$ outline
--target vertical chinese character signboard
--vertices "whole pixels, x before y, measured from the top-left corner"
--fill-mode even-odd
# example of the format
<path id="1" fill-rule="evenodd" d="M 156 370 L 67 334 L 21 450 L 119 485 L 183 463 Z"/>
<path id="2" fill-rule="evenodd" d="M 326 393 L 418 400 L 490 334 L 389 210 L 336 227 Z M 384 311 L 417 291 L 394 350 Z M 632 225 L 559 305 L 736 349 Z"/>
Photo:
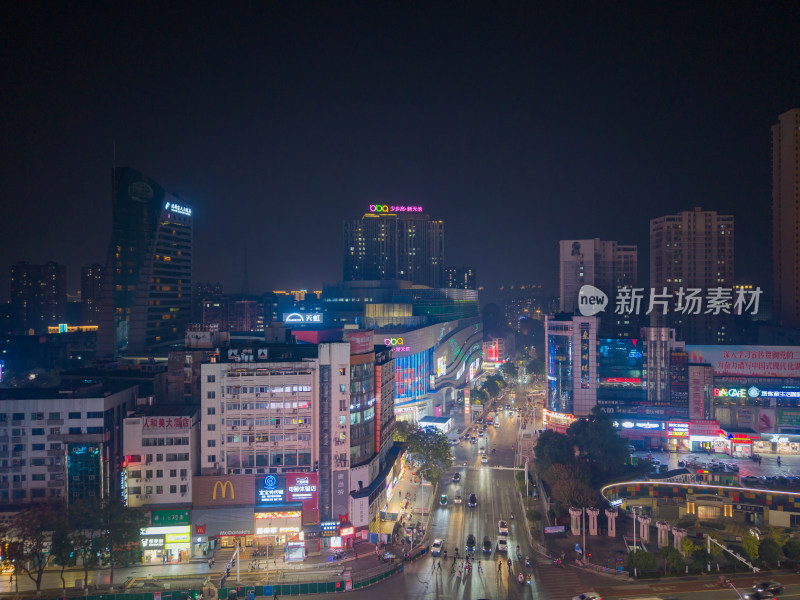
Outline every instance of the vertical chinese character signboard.
<path id="1" fill-rule="evenodd" d="M 580 374 L 581 388 L 585 389 L 590 387 L 589 372 L 589 350 L 590 340 L 589 329 L 590 327 L 588 323 L 580 323 Z"/>

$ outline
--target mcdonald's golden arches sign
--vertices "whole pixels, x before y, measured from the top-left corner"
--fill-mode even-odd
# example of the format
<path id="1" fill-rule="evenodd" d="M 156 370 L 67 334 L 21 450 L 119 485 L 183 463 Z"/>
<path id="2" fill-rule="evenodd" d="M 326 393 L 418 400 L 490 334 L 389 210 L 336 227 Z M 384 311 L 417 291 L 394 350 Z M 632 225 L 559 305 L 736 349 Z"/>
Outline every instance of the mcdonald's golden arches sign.
<path id="1" fill-rule="evenodd" d="M 217 476 L 199 476 L 193 478 L 192 487 L 192 501 L 194 506 L 224 506 L 253 504 L 253 499 L 255 495 L 255 476 L 247 475 L 221 475 Z"/>

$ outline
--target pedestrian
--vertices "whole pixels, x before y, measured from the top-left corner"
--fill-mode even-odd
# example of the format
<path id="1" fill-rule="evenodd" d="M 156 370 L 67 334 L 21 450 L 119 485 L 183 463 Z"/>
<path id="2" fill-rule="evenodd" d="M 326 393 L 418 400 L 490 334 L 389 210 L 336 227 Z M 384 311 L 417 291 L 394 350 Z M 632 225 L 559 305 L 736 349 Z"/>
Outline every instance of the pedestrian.
<path id="1" fill-rule="evenodd" d="M 438 561 L 437 565 L 437 569 L 441 572 L 441 561 Z"/>
<path id="2" fill-rule="evenodd" d="M 277 590 L 275 590 L 273 596 L 273 600 L 278 600 L 279 597 L 278 594 Z"/>
<path id="3" fill-rule="evenodd" d="M 434 562 L 432 562 L 432 571 L 435 571 L 436 567 L 436 563 Z"/>
<path id="4" fill-rule="evenodd" d="M 498 572 L 500 573 L 502 570 L 502 560 L 498 562 Z"/>
<path id="5" fill-rule="evenodd" d="M 478 572 L 482 572 L 481 562 L 479 559 L 477 562 Z"/>

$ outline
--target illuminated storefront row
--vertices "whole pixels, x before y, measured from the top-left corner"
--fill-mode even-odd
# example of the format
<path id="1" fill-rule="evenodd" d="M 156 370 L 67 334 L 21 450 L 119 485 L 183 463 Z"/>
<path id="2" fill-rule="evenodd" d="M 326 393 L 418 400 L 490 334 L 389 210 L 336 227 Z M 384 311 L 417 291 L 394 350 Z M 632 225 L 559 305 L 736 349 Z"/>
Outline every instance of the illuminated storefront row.
<path id="1" fill-rule="evenodd" d="M 143 555 L 143 562 L 169 562 L 178 561 L 185 562 L 190 558 L 191 544 L 191 521 L 189 508 L 178 510 L 163 510 L 151 512 L 151 525 L 140 530 Z"/>

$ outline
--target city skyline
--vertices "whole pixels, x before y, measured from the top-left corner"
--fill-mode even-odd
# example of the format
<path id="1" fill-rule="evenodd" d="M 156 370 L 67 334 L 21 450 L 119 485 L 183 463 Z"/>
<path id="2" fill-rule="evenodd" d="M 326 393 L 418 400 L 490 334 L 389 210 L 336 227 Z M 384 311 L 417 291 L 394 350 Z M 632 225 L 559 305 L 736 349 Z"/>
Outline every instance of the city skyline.
<path id="1" fill-rule="evenodd" d="M 380 201 L 419 206 L 448 227 L 446 265 L 472 265 L 487 292 L 509 281 L 536 281 L 557 287 L 558 239 L 612 239 L 640 247 L 640 276 L 647 261 L 648 220 L 698 207 L 731 215 L 749 228 L 736 242 L 737 282 L 770 287 L 771 126 L 800 102 L 795 74 L 800 64 L 792 33 L 799 8 L 786 6 L 768 12 L 740 7 L 706 14 L 687 7 L 620 7 L 596 14 L 524 7 L 476 7 L 468 14 L 439 6 L 360 9 L 355 15 L 328 7 L 264 7 L 197 12 L 179 8 L 95 9 L 89 19 L 80 9 L 24 7 L 11 16 L 10 54 L 27 58 L 10 64 L 4 87 L 10 115 L 2 163 L 8 189 L 1 216 L 13 228 L 3 236 L 0 293 L 8 298 L 10 265 L 17 262 L 66 264 L 69 290 L 78 290 L 81 267 L 104 262 L 111 232 L 111 166 L 136 167 L 194 205 L 196 281 L 220 281 L 228 292 L 239 292 L 242 282 L 241 258 L 247 246 L 250 290 L 313 288 L 338 281 L 342 270 L 341 225 Z M 218 33 L 217 22 L 228 24 L 228 34 Z"/>

